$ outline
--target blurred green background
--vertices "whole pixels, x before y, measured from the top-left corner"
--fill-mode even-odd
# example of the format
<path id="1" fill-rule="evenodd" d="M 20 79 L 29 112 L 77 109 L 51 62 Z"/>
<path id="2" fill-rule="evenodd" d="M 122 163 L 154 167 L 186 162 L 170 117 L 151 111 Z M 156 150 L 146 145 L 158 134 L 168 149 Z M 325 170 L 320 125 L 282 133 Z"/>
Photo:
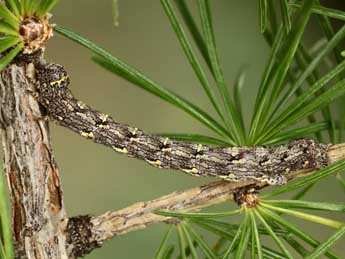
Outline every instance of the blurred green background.
<path id="1" fill-rule="evenodd" d="M 111 0 L 74 0 L 72 1 L 60 1 L 54 11 L 53 21 L 83 35 L 102 46 L 118 57 L 137 68 L 166 87 L 196 103 L 206 111 L 211 111 L 210 106 L 184 55 L 164 13 L 159 1 L 120 0 L 120 27 L 113 27 Z M 156 198 L 174 191 L 200 185 L 214 179 L 194 178 L 174 171 L 162 171 L 149 166 L 145 163 L 116 154 L 110 149 L 94 144 L 63 128 L 52 125 L 52 138 L 63 184 L 65 203 L 69 216 L 84 214 L 97 215 L 110 210 L 116 210 L 137 202 Z M 151 133 L 167 132 L 211 134 L 208 130 L 185 113 L 100 68 L 90 60 L 91 52 L 57 35 L 48 44 L 46 60 L 65 65 L 70 74 L 72 90 L 77 97 L 97 109 L 109 114 L 118 121 L 143 129 Z M 259 31 L 257 1 L 247 0 L 238 1 L 218 0 L 212 2 L 212 7 L 218 46 L 228 85 L 231 85 L 239 68 L 243 65 L 248 65 L 248 70 L 243 95 L 246 117 L 249 119 L 260 77 L 269 54 L 269 49 Z M 130 258 L 152 258 L 159 244 L 166 226 L 162 223 L 146 229 L 114 238 L 85 258 L 91 259 Z M 308 195 L 307 200 L 344 201 L 344 194 L 333 178 L 323 182 Z M 314 225 L 307 225 L 308 230 L 321 240 L 328 236 L 330 230 Z M 344 242 L 339 242 L 335 250 L 344 257 Z M 312 38 L 318 33 L 310 26 L 309 34 Z M 223 205 L 223 209 L 230 207 L 229 203 Z M 190 0 L 191 7 L 196 3 Z"/>

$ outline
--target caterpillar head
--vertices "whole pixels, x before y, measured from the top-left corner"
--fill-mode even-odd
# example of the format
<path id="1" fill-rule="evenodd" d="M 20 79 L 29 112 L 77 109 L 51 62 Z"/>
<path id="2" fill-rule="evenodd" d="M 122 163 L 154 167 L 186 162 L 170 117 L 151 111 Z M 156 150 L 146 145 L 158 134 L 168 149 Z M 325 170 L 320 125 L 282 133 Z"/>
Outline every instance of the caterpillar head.
<path id="1" fill-rule="evenodd" d="M 46 64 L 36 67 L 36 79 L 38 83 L 37 88 L 38 91 L 42 93 L 50 93 L 62 91 L 67 89 L 69 85 L 70 81 L 67 72 L 64 68 L 64 67 L 58 64 L 50 63 L 51 64 Z"/>

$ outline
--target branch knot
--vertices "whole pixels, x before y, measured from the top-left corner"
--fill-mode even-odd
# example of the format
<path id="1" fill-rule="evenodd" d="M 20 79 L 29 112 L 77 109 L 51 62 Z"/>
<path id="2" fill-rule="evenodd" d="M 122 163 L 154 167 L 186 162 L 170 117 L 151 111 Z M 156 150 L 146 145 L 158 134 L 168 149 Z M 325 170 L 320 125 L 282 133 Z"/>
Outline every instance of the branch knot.
<path id="1" fill-rule="evenodd" d="M 87 215 L 80 216 L 69 218 L 69 220 L 66 229 L 68 248 L 70 250 L 69 254 L 74 258 L 82 257 L 97 248 L 101 247 L 101 243 L 97 242 L 93 237 L 92 239 L 92 233 L 93 225 L 91 221 L 91 217 Z"/>

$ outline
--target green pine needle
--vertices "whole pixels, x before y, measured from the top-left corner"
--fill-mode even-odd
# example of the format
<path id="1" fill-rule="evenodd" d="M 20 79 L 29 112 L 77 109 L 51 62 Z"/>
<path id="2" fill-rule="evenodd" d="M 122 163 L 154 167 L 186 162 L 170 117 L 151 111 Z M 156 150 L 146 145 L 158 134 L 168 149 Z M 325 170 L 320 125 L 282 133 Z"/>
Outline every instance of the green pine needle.
<path id="1" fill-rule="evenodd" d="M 161 86 L 157 83 L 130 67 L 124 63 L 121 64 L 122 61 L 116 60 L 111 61 L 102 57 L 96 57 L 98 56 L 92 58 L 95 62 L 104 68 L 113 73 L 120 76 L 152 94 L 153 94 L 188 113 L 196 119 L 208 127 L 222 137 L 232 145 L 236 145 L 232 137 L 225 128 L 224 128 L 214 119 L 200 108 L 182 97 L 165 88 Z"/>
<path id="2" fill-rule="evenodd" d="M 326 91 L 322 94 L 315 98 L 314 99 L 314 94 L 321 89 L 328 83 L 337 76 L 342 73 L 345 69 L 345 60 L 330 71 L 318 81 L 314 85 L 308 89 L 287 107 L 270 125 L 266 127 L 265 132 L 261 136 L 256 139 L 255 143 L 264 143 L 280 132 L 282 130 L 305 118 L 309 115 L 318 110 L 324 106 L 328 105 L 331 101 L 338 97 L 337 95 L 343 91 L 344 87 L 341 82 L 343 81 L 338 82 L 336 92 L 334 86 L 330 89 Z M 305 109 L 307 105 L 309 105 L 309 109 Z M 318 103 L 315 107 L 315 105 L 318 101 Z"/>
<path id="3" fill-rule="evenodd" d="M 265 125 L 266 120 L 270 116 L 273 103 L 277 98 L 281 90 L 282 84 L 284 81 L 293 59 L 295 53 L 299 44 L 310 15 L 311 13 L 311 8 L 314 0 L 305 0 L 303 6 L 303 7 L 294 22 L 291 31 L 285 40 L 281 50 L 279 51 L 281 56 L 279 64 L 277 68 L 273 70 L 268 80 L 263 81 L 265 85 L 263 87 L 260 95 L 260 91 L 257 100 L 258 105 L 253 118 L 251 127 L 250 132 L 250 143 L 255 143 L 258 136 L 259 132 Z"/>
<path id="4" fill-rule="evenodd" d="M 212 71 L 214 72 L 216 82 L 223 101 L 224 106 L 227 111 L 227 115 L 225 118 L 227 126 L 234 137 L 238 145 L 245 145 L 246 141 L 244 128 L 242 126 L 240 115 L 237 113 L 228 91 L 222 70 L 217 49 L 216 44 L 212 20 L 209 0 L 198 0 L 199 11 L 201 19 L 202 26 L 204 37 L 206 44 L 212 67 Z"/>
<path id="5" fill-rule="evenodd" d="M 192 222 L 196 224 L 202 228 L 211 232 L 216 235 L 224 238 L 232 242 L 234 239 L 237 232 L 240 227 L 239 225 L 232 225 L 231 227 L 227 227 L 228 223 L 216 221 L 211 219 L 201 218 L 203 219 L 191 219 Z M 262 245 L 262 252 L 265 258 L 285 259 L 284 258 L 284 256 L 277 252 L 267 247 Z M 277 228 L 273 228 L 274 232 L 279 236 L 286 234 L 286 231 L 282 231 L 282 230 Z M 262 235 L 269 235 L 265 229 L 261 227 L 259 229 L 259 234 Z"/>
<path id="6" fill-rule="evenodd" d="M 257 218 L 261 221 L 262 225 L 266 228 L 267 232 L 269 232 L 272 238 L 276 243 L 286 257 L 291 259 L 293 258 L 289 251 L 288 250 L 277 235 L 274 232 L 270 226 L 262 216 L 259 212 L 260 211 L 255 211 L 255 214 Z"/>
<path id="7" fill-rule="evenodd" d="M 242 231 L 237 247 L 236 251 L 235 258 L 245 258 L 246 251 L 248 248 L 249 240 L 251 233 L 251 227 L 249 223 L 250 218 L 249 217 L 249 213 L 247 208 L 244 208 L 244 217 L 243 222 Z"/>
<path id="8" fill-rule="evenodd" d="M 11 26 L 7 23 L 3 21 L 0 21 L 0 33 L 3 33 L 5 35 L 15 36 L 18 37 L 18 32 Z"/>
<path id="9" fill-rule="evenodd" d="M 3 18 L 3 21 L 9 24 L 13 29 L 17 30 L 19 26 L 19 21 L 18 17 L 15 16 L 5 5 L 0 3 L 0 18 Z"/>
<path id="10" fill-rule="evenodd" d="M 163 255 L 164 255 L 166 251 L 168 246 L 167 247 L 168 241 L 172 233 L 173 227 L 175 226 L 171 225 L 170 225 L 167 230 L 162 240 L 159 248 L 156 253 L 155 258 L 156 259 L 164 259 Z"/>
<path id="11" fill-rule="evenodd" d="M 261 242 L 260 238 L 256 221 L 253 210 L 251 209 L 250 208 L 249 212 L 251 227 L 251 231 L 253 238 L 254 248 L 256 248 L 257 249 L 256 254 L 258 255 L 258 259 L 263 259 L 263 256 Z M 275 232 L 276 234 L 276 231 Z"/>
<path id="12" fill-rule="evenodd" d="M 214 74 L 212 68 L 211 62 L 205 42 L 192 15 L 185 0 L 175 0 L 176 6 L 177 6 L 186 25 L 192 37 L 194 42 L 199 50 L 208 68 L 211 72 L 214 77 Z"/>
<path id="13" fill-rule="evenodd" d="M 0 241 L 0 258 L 6 258 L 6 254 L 5 251 L 4 246 L 1 240 Z"/>
<path id="14" fill-rule="evenodd" d="M 280 0 L 281 16 L 282 16 L 283 26 L 285 30 L 286 34 L 288 34 L 290 32 L 291 28 L 291 22 L 289 13 L 288 8 L 288 1 L 286 0 Z"/>
<path id="15" fill-rule="evenodd" d="M 243 112 L 242 106 L 246 103 L 242 101 L 244 100 L 243 99 L 241 95 L 244 85 L 246 74 L 246 67 L 242 67 L 238 72 L 235 79 L 233 87 L 233 96 L 235 112 L 239 114 L 240 124 L 241 122 L 241 127 L 244 131 L 245 133 L 245 128 Z"/>
<path id="16" fill-rule="evenodd" d="M 176 228 L 178 234 L 178 238 L 180 251 L 180 257 L 183 259 L 187 259 L 186 248 L 187 248 L 187 244 L 184 233 L 182 229 L 181 224 L 178 224 Z"/>
<path id="17" fill-rule="evenodd" d="M 51 11 L 52 8 L 57 4 L 59 0 L 42 0 L 40 5 L 38 7 L 35 13 L 39 16 L 42 17 L 44 16 Z"/>
<path id="18" fill-rule="evenodd" d="M 20 15 L 19 2 L 16 0 L 5 0 L 5 1 L 7 5 L 13 13 L 15 16 L 19 17 Z"/>
<path id="19" fill-rule="evenodd" d="M 345 35 L 345 28 L 341 28 L 329 41 L 317 54 L 317 55 L 309 64 L 298 78 L 292 85 L 287 92 L 281 99 L 278 103 L 277 107 L 283 107 L 287 102 L 295 93 L 302 85 L 305 81 L 321 63 L 334 48 L 344 39 Z"/>
<path id="20" fill-rule="evenodd" d="M 158 84 L 132 67 L 115 57 L 100 47 L 80 35 L 58 26 L 54 26 L 54 30 L 60 34 L 89 49 L 99 56 L 92 59 L 110 71 L 121 76 L 122 77 L 149 92 L 178 107 L 188 113 L 208 127 L 231 143 L 235 144 L 231 139 L 227 131 L 215 120 L 209 115 L 195 105 Z"/>
<path id="21" fill-rule="evenodd" d="M 302 107 L 297 111 L 293 114 L 289 116 L 286 120 L 274 129 L 269 128 L 273 130 L 267 130 L 256 142 L 261 143 L 265 142 L 272 136 L 276 135 L 281 130 L 285 128 L 289 125 L 292 125 L 314 113 L 316 111 L 321 109 L 329 104 L 336 99 L 344 95 L 345 93 L 345 80 L 341 80 L 323 93 L 308 102 L 304 103 L 303 107 Z"/>
<path id="22" fill-rule="evenodd" d="M 218 103 L 216 99 L 215 94 L 213 90 L 210 86 L 210 84 L 202 67 L 196 56 L 195 52 L 193 50 L 190 42 L 189 42 L 180 22 L 178 20 L 177 15 L 170 1 L 168 0 L 161 0 L 161 2 L 166 14 L 168 17 L 172 27 L 173 28 L 183 50 L 188 59 L 188 60 L 200 82 L 205 92 L 213 106 L 216 111 L 220 117 L 224 122 L 224 116 L 222 112 L 222 109 Z"/>
<path id="23" fill-rule="evenodd" d="M 243 232 L 245 232 L 245 225 L 247 221 L 245 218 L 239 227 L 230 244 L 226 250 L 222 258 L 223 259 L 229 259 L 232 253 L 235 249 L 236 248 L 242 233 Z M 247 217 L 247 214 L 245 214 L 245 217 Z"/>
<path id="24" fill-rule="evenodd" d="M 1 53 L 16 45 L 20 40 L 18 37 L 10 36 L 3 36 L 5 37 L 0 37 L 0 53 Z"/>
<path id="25" fill-rule="evenodd" d="M 119 18 L 120 14 L 119 9 L 119 5 L 118 0 L 112 0 L 112 8 L 113 24 L 116 27 L 120 26 L 119 25 Z"/>
<path id="26" fill-rule="evenodd" d="M 23 46 L 22 44 L 18 44 L 15 48 L 13 48 L 10 52 L 0 59 L 0 71 L 1 71 L 16 57 L 23 48 Z"/>
<path id="27" fill-rule="evenodd" d="M 11 206 L 9 199 L 8 189 L 4 175 L 4 171 L 0 170 L 0 231 L 0 254 L 1 258 L 10 259 L 14 259 L 14 250 L 12 234 Z"/>
<path id="28" fill-rule="evenodd" d="M 261 205 L 266 208 L 288 215 L 303 219 L 307 221 L 309 221 L 320 224 L 335 228 L 339 228 L 343 226 L 345 222 L 341 222 L 334 220 L 322 217 L 316 215 L 310 214 L 305 213 L 289 209 L 285 209 L 280 207 L 270 205 L 263 202 L 262 201 Z"/>
<path id="29" fill-rule="evenodd" d="M 208 228 L 210 225 L 213 230 L 217 230 L 215 228 L 219 230 L 223 230 L 227 232 L 232 232 L 237 230 L 239 226 L 238 224 L 231 224 L 225 221 L 221 221 L 208 218 L 204 218 L 200 219 L 191 219 L 192 222 L 200 225 L 204 227 L 204 228 Z M 283 236 L 287 234 L 287 232 L 278 228 L 273 228 L 274 232 L 279 236 Z M 258 230 L 258 231 L 260 235 L 268 235 L 266 229 L 260 226 L 259 225 Z M 224 234 L 224 232 L 218 232 L 218 236 L 219 234 L 220 236 Z M 224 237 L 228 238 L 230 237 L 226 235 L 226 233 Z"/>
<path id="30" fill-rule="evenodd" d="M 345 204 L 330 203 L 322 202 L 300 201 L 302 200 L 261 200 L 266 203 L 274 206 L 278 206 L 284 208 L 294 208 L 308 210 L 331 211 L 329 212 L 345 212 Z"/>
<path id="31" fill-rule="evenodd" d="M 324 242 L 317 247 L 312 253 L 305 257 L 305 259 L 309 259 L 320 258 L 320 256 L 324 254 L 332 245 L 345 235 L 345 225 L 338 230 L 330 237 Z"/>
<path id="32" fill-rule="evenodd" d="M 192 258 L 194 259 L 198 259 L 199 257 L 197 253 L 195 245 L 193 241 L 193 239 L 190 232 L 189 233 L 188 223 L 184 221 L 183 223 L 182 221 L 180 225 L 182 229 L 187 240 L 188 245 L 187 247 L 189 250 Z"/>
<path id="33" fill-rule="evenodd" d="M 258 209 L 261 213 L 270 218 L 288 230 L 302 240 L 311 246 L 315 248 L 321 244 L 317 241 L 311 237 L 311 236 L 304 232 L 302 228 L 294 225 L 294 224 L 288 221 L 279 215 L 259 205 Z M 325 254 L 328 258 L 333 259 L 342 259 L 333 253 L 334 252 L 329 251 Z"/>
<path id="34" fill-rule="evenodd" d="M 263 33 L 266 31 L 267 25 L 267 19 L 268 21 L 267 12 L 267 8 L 268 8 L 267 4 L 267 0 L 259 0 L 259 10 L 260 18 L 259 22 L 260 26 L 260 32 Z"/>
<path id="35" fill-rule="evenodd" d="M 330 123 L 326 122 L 318 122 L 316 123 L 311 123 L 306 126 L 289 130 L 284 131 L 280 133 L 275 136 L 270 137 L 267 141 L 262 143 L 262 144 L 267 145 L 271 145 L 275 144 L 294 139 L 304 138 L 307 136 L 324 131 L 330 128 Z"/>
<path id="36" fill-rule="evenodd" d="M 316 14 L 323 15 L 328 17 L 345 21 L 345 13 L 344 11 L 328 8 L 321 6 L 314 5 L 312 8 L 312 12 Z M 301 6 L 302 5 L 298 4 L 289 3 L 289 6 L 292 7 L 297 8 L 301 8 Z"/>
<path id="37" fill-rule="evenodd" d="M 185 227 L 186 229 L 190 235 L 198 245 L 198 246 L 207 258 L 212 259 L 216 259 L 217 257 L 213 250 L 198 233 L 189 226 L 190 225 L 185 224 Z"/>
<path id="38" fill-rule="evenodd" d="M 336 176 L 336 178 L 343 190 L 345 191 L 345 181 L 339 172 Z"/>

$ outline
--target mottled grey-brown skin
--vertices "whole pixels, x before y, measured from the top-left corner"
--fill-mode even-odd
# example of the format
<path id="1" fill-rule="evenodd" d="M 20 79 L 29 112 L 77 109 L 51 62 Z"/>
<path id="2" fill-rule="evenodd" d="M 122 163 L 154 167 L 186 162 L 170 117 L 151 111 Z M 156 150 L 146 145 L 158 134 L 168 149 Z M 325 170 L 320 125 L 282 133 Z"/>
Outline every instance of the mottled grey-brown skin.
<path id="1" fill-rule="evenodd" d="M 269 147 L 215 147 L 204 145 L 170 140 L 160 136 L 147 134 L 140 130 L 114 121 L 111 117 L 93 109 L 87 105 L 75 99 L 68 88 L 69 84 L 68 74 L 62 66 L 55 64 L 43 64 L 36 66 L 37 89 L 40 103 L 45 107 L 49 116 L 58 123 L 95 142 L 112 148 L 116 151 L 145 161 L 152 165 L 160 168 L 181 170 L 195 176 L 211 176 L 234 182 L 251 180 L 267 183 L 271 185 L 278 185 L 286 183 L 288 174 L 293 171 L 305 169 L 318 169 L 328 164 L 326 152 L 329 145 L 317 143 L 312 140 L 297 140 L 285 145 Z"/>

